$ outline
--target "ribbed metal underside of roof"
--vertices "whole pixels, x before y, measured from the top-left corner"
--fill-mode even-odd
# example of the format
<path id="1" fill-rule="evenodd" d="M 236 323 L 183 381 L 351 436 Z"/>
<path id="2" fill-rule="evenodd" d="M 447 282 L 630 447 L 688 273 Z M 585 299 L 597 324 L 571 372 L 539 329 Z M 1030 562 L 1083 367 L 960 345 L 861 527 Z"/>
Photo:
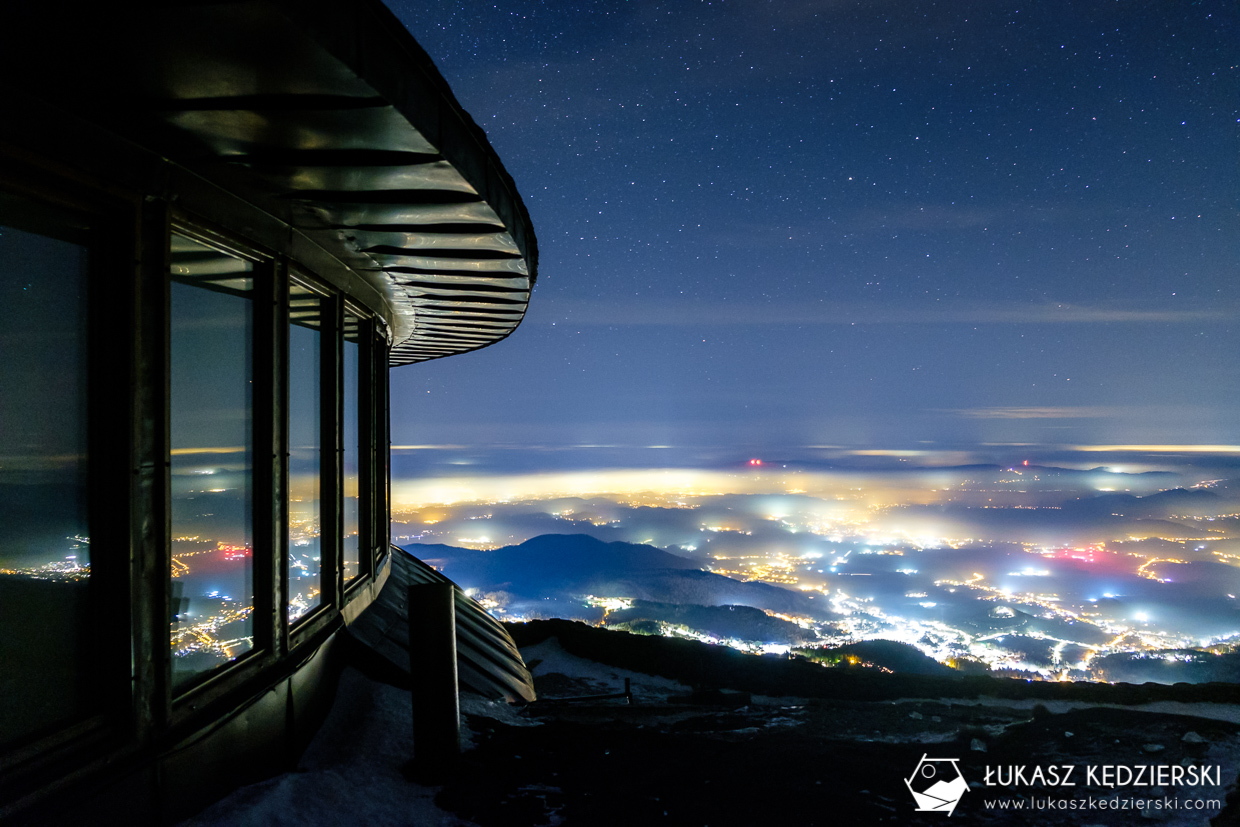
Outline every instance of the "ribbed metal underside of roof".
<path id="1" fill-rule="evenodd" d="M 532 679 L 512 639 L 503 626 L 457 588 L 456 593 L 456 619 L 458 678 L 460 686 L 486 697 L 528 702 L 536 699 Z M 449 579 L 398 547 L 393 547 L 391 574 L 381 593 L 368 609 L 350 625 L 349 630 L 353 637 L 401 673 L 410 675 L 409 636 L 407 590 L 410 585 L 432 583 L 452 583 Z"/>
<path id="2" fill-rule="evenodd" d="M 522 320 L 536 274 L 537 242 L 514 184 L 478 126 L 465 114 L 429 58 L 395 17 L 378 0 L 251 0 L 211 2 L 145 3 L 93 12 L 107 28 L 91 38 L 76 15 L 65 15 L 63 47 L 53 50 L 57 64 L 31 74 L 76 109 L 277 217 L 346 266 L 383 297 L 392 335 L 391 364 L 402 365 L 478 349 L 508 336 Z"/>

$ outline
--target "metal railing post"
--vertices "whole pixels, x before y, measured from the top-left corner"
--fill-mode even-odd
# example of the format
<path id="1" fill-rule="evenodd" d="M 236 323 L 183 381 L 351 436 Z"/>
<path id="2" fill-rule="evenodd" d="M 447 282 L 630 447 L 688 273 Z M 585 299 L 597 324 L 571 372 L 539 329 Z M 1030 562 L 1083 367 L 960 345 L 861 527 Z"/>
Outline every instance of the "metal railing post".
<path id="1" fill-rule="evenodd" d="M 414 749 L 414 764 L 421 773 L 439 774 L 450 768 L 460 753 L 460 724 L 455 620 L 455 586 L 449 583 L 414 584 L 408 587 L 409 646 L 411 670 Z"/>

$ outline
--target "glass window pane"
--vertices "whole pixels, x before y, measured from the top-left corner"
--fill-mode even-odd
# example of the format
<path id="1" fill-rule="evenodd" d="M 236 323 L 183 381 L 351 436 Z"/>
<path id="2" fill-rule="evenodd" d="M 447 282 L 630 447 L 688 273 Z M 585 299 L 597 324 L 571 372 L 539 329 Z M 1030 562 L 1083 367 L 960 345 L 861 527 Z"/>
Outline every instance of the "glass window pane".
<path id="1" fill-rule="evenodd" d="M 321 602 L 321 551 L 320 542 L 321 512 L 321 327 L 322 301 L 320 297 L 300 285 L 292 284 L 290 288 L 288 439 L 289 443 L 288 618 L 291 623 L 306 614 Z"/>
<path id="2" fill-rule="evenodd" d="M 171 635 L 173 688 L 182 688 L 200 674 L 234 659 L 253 647 L 252 392 L 252 342 L 253 336 L 252 263 L 175 234 L 172 238 L 170 338 L 171 541 Z"/>
<path id="3" fill-rule="evenodd" d="M 346 583 L 358 576 L 360 572 L 359 542 L 360 492 L 359 368 L 358 319 L 346 313 L 344 321 L 343 378 L 343 459 L 343 510 L 342 514 L 343 564 L 344 579 Z"/>
<path id="4" fill-rule="evenodd" d="M 0 745 L 76 720 L 96 708 L 97 687 L 92 686 L 88 605 L 91 561 L 87 501 L 87 356 L 88 258 L 83 221 L 43 209 L 33 202 L 0 194 Z"/>

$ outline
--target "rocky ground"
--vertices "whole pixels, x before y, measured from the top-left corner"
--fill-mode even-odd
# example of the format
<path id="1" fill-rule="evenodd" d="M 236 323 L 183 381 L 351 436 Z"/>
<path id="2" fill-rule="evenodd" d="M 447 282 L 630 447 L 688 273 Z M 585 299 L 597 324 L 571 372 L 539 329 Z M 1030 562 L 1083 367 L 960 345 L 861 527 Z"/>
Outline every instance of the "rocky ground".
<path id="1" fill-rule="evenodd" d="M 1111 708 L 1064 702 L 899 699 L 875 702 L 753 695 L 724 688 L 705 690 L 608 666 L 569 654 L 552 638 L 522 650 L 534 672 L 541 700 L 520 713 L 530 727 L 471 718 L 476 744 L 464 757 L 462 771 L 437 794 L 436 804 L 480 825 L 550 824 L 591 825 L 942 824 L 943 812 L 918 812 L 905 783 L 923 757 L 955 758 L 970 787 L 952 815 L 953 823 L 1071 825 L 1154 823 L 1199 825 L 1220 814 L 1217 807 L 1202 811 L 1182 809 L 1197 799 L 1223 801 L 1240 768 L 1240 709 L 1216 703 Z M 1107 789 L 1086 784 L 1086 765 L 1219 765 L 1220 785 Z M 985 786 L 986 766 L 1076 765 L 1073 788 Z M 1105 798 L 1107 809 L 1015 811 L 1048 797 L 1084 806 Z M 628 677 L 635 698 L 552 703 L 558 697 L 616 693 Z"/>
<path id="2" fill-rule="evenodd" d="M 346 668 L 333 712 L 295 771 L 238 791 L 188 823 L 199 827 L 251 825 L 477 825 L 481 827 L 649 825 L 944 825 L 948 814 L 918 811 L 906 783 L 925 758 L 954 759 L 968 785 L 950 818 L 950 824 L 1022 825 L 1237 824 L 1240 800 L 1223 806 L 1240 772 L 1240 711 L 1233 687 L 1075 687 L 899 681 L 893 676 L 838 680 L 832 669 L 799 665 L 790 680 L 802 694 L 785 696 L 770 675 L 784 667 L 748 656 L 733 669 L 733 654 L 695 643 L 638 638 L 556 621 L 515 631 L 541 699 L 522 708 L 462 695 L 464 750 L 456 768 L 414 766 L 410 693 Z M 1086 766 L 1211 766 L 1219 784 L 1111 789 L 1087 782 Z M 1073 787 L 1048 788 L 1034 783 L 986 786 L 988 768 L 1074 766 Z M 627 677 L 633 699 L 562 700 L 622 692 Z M 960 690 L 930 697 L 892 692 L 920 687 Z M 616 660 L 653 664 L 648 672 L 625 669 Z M 1218 803 L 1204 810 L 1186 809 L 1198 800 Z M 1056 809 L 1028 809 L 1050 798 Z"/>

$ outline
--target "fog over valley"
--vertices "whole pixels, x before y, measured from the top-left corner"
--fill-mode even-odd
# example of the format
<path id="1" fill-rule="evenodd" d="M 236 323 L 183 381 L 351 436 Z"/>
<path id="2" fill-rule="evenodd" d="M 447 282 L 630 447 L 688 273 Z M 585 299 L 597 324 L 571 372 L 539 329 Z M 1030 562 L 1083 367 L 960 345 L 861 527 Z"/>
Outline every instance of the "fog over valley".
<path id="1" fill-rule="evenodd" d="M 424 476 L 416 481 L 393 480 L 393 541 L 442 569 L 505 620 L 567 616 L 641 632 L 691 636 L 757 651 L 811 650 L 877 640 L 901 641 L 936 661 L 961 669 L 1044 679 L 1203 681 L 1230 675 L 1240 625 L 1240 485 L 1225 459 L 1145 458 L 1139 460 L 1077 467 L 1039 463 L 935 465 L 922 458 L 891 457 L 866 467 L 838 463 L 750 461 L 711 469 L 587 469 L 545 473 Z"/>

